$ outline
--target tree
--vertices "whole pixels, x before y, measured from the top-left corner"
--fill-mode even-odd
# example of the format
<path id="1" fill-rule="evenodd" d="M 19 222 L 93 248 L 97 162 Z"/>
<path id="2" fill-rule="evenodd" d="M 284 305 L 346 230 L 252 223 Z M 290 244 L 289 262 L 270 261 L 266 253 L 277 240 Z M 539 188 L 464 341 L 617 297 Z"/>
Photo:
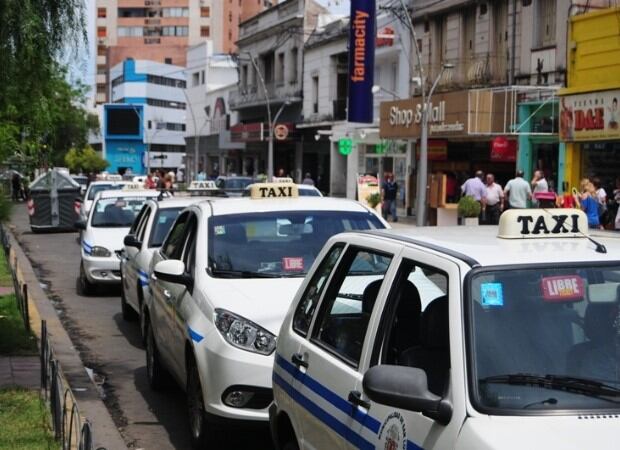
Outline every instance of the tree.
<path id="1" fill-rule="evenodd" d="M 108 166 L 108 162 L 97 154 L 93 148 L 88 146 L 80 150 L 74 147 L 69 150 L 64 157 L 65 165 L 73 172 L 81 172 L 86 173 L 103 171 Z"/>
<path id="2" fill-rule="evenodd" d="M 74 52 L 87 41 L 83 0 L 0 0 L 0 59 L 2 66 L 0 73 L 0 157 L 4 159 L 8 156 L 17 153 L 27 156 L 33 156 L 39 162 L 48 157 L 43 150 L 45 145 L 49 149 L 52 162 L 62 161 L 64 154 L 72 145 L 84 146 L 88 130 L 86 113 L 81 106 L 86 91 L 83 85 L 72 86 L 65 80 L 66 70 L 57 62 L 65 50 L 72 48 Z"/>

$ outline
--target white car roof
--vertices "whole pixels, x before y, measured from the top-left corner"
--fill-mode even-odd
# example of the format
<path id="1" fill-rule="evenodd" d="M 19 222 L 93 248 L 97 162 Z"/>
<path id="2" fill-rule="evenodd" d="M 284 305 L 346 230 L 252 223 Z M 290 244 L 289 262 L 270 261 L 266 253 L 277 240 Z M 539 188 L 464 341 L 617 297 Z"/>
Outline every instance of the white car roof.
<path id="1" fill-rule="evenodd" d="M 92 181 L 89 185 L 89 186 L 98 185 L 122 185 L 126 184 L 131 183 L 130 181 L 122 180 L 100 180 L 96 181 Z"/>
<path id="2" fill-rule="evenodd" d="M 498 237 L 498 226 L 451 226 L 447 227 L 415 227 L 373 231 L 369 233 L 402 242 L 405 246 L 411 244 L 415 241 L 423 245 L 440 249 L 439 252 L 457 252 L 472 259 L 481 266 L 499 265 L 609 261 L 620 261 L 620 234 L 612 232 L 591 231 L 589 236 L 606 247 L 607 253 L 597 253 L 595 244 L 585 237 L 522 239 L 503 239 Z"/>
<path id="3" fill-rule="evenodd" d="M 155 198 L 159 196 L 161 192 L 154 190 L 137 189 L 129 190 L 124 190 L 121 189 L 117 190 L 108 190 L 99 192 L 95 198 L 95 200 L 100 199 L 112 198 L 135 197 L 150 197 Z"/>
<path id="4" fill-rule="evenodd" d="M 367 208 L 355 201 L 346 199 L 323 197 L 303 197 L 279 199 L 253 199 L 249 197 L 233 198 L 226 198 L 200 203 L 199 207 L 210 214 L 217 215 L 222 215 L 255 212 L 308 210 L 309 211 L 339 211 L 362 212 L 371 212 Z"/>
<path id="5" fill-rule="evenodd" d="M 155 203 L 158 209 L 183 208 L 195 203 L 196 203 L 210 199 L 209 197 L 191 196 L 173 196 L 171 197 L 166 197 L 161 200 L 149 200 L 149 202 Z"/>

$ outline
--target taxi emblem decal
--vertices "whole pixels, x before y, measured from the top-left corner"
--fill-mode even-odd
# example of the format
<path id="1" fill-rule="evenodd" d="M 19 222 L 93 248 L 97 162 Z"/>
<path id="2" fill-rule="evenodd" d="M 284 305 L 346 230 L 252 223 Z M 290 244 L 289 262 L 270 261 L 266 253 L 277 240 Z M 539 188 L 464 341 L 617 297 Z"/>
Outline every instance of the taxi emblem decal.
<path id="1" fill-rule="evenodd" d="M 379 431 L 379 436 L 378 444 L 376 448 L 382 450 L 406 450 L 407 445 L 406 428 L 405 420 L 401 414 L 395 411 L 389 415 L 383 423 Z"/>

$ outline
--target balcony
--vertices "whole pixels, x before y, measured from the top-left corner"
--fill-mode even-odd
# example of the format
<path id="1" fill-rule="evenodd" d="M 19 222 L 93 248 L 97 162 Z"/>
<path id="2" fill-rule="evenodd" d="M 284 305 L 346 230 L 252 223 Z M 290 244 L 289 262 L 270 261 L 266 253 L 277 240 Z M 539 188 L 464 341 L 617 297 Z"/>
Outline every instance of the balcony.
<path id="1" fill-rule="evenodd" d="M 239 109 L 263 105 L 265 104 L 265 94 L 262 85 L 251 85 L 246 87 L 241 86 L 230 94 L 229 102 L 231 109 Z M 270 103 L 281 103 L 287 100 L 296 101 L 300 100 L 302 96 L 302 90 L 299 82 L 288 86 L 280 83 L 270 82 L 265 85 Z"/>

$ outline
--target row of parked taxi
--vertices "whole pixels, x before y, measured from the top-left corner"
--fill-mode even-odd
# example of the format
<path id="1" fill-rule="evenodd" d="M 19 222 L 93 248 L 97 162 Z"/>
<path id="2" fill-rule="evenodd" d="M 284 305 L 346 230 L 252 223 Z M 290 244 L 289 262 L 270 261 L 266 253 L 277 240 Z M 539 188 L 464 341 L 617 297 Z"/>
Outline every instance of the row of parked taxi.
<path id="1" fill-rule="evenodd" d="M 173 196 L 137 189 L 106 190 L 95 195 L 81 223 L 80 289 L 86 295 L 102 284 L 121 284 L 121 306 L 124 319 L 138 321 L 145 344 L 148 383 L 155 390 L 175 381 L 186 392 L 191 435 L 194 448 L 222 448 L 228 423 L 269 421 L 276 449 L 358 449 L 613 448 L 620 412 L 620 366 L 618 338 L 620 283 L 619 239 L 610 235 L 588 235 L 586 216 L 578 210 L 511 210 L 502 215 L 500 227 L 425 228 L 393 231 L 373 210 L 350 200 L 300 196 L 298 185 L 286 182 L 251 185 L 245 198 Z"/>

